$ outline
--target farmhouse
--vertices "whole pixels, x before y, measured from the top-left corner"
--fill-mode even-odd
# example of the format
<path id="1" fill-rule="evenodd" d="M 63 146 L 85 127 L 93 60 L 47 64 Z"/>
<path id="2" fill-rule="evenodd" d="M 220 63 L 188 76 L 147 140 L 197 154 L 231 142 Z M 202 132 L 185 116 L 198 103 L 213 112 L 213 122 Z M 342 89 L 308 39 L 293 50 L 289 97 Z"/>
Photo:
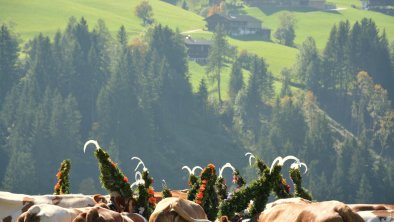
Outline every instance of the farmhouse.
<path id="1" fill-rule="evenodd" d="M 199 62 L 205 62 L 208 56 L 210 47 L 211 47 L 212 43 L 211 41 L 204 40 L 200 40 L 194 39 L 189 35 L 187 36 L 186 36 L 184 41 L 187 49 L 188 56 L 191 60 Z"/>
<path id="2" fill-rule="evenodd" d="M 271 31 L 272 30 L 268 29 L 262 28 L 262 22 L 254 17 L 247 15 L 238 15 L 226 16 L 219 14 L 213 14 L 205 19 L 207 23 L 207 27 L 209 31 L 214 31 L 217 25 L 222 24 L 226 33 L 232 36 L 237 36 L 257 34 L 261 34 L 265 40 L 269 40 Z"/>

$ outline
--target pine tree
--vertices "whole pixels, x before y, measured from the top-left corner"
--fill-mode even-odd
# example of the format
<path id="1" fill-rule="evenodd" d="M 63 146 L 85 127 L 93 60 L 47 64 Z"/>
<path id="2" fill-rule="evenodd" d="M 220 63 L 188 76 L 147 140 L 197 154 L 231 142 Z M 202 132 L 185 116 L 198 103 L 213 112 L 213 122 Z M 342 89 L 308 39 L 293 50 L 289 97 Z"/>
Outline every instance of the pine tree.
<path id="1" fill-rule="evenodd" d="M 320 66 L 321 60 L 320 62 L 320 57 L 317 50 L 315 40 L 311 37 L 309 37 L 302 43 L 299 54 L 297 57 L 296 70 L 296 74 L 301 81 L 306 84 L 306 89 L 311 90 L 315 92 L 321 87 Z"/>
<path id="2" fill-rule="evenodd" d="M 17 63 L 19 51 L 18 43 L 16 37 L 12 33 L 7 26 L 3 24 L 0 29 L 0 108 L 2 104 L 7 93 L 9 92 L 16 82 L 18 78 Z"/>
<path id="3" fill-rule="evenodd" d="M 221 89 L 221 71 L 225 63 L 225 58 L 228 46 L 228 43 L 225 37 L 225 34 L 223 26 L 219 25 L 216 28 L 215 33 L 213 37 L 213 43 L 209 51 L 207 69 L 207 74 L 210 74 L 210 77 L 216 81 L 217 85 L 218 98 L 220 106 L 222 104 Z"/>
<path id="4" fill-rule="evenodd" d="M 290 85 L 291 77 L 291 71 L 289 69 L 285 68 L 283 68 L 281 72 L 282 86 L 281 90 L 280 95 L 281 98 L 287 96 L 292 96 L 292 93 Z"/>
<path id="5" fill-rule="evenodd" d="M 232 102 L 234 102 L 237 95 L 240 90 L 242 89 L 243 85 L 243 79 L 242 66 L 240 62 L 238 59 L 233 63 L 230 76 L 229 93 L 230 97 Z"/>
<path id="6" fill-rule="evenodd" d="M 358 190 L 357 191 L 356 196 L 355 203 L 370 203 L 373 197 L 372 187 L 371 186 L 365 174 L 362 174 Z"/>

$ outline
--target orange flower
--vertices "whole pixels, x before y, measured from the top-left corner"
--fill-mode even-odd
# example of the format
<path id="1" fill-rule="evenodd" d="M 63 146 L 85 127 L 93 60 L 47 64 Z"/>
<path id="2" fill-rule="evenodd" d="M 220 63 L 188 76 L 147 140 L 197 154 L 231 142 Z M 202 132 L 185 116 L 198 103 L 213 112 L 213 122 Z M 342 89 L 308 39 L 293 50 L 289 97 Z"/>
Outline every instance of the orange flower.
<path id="1" fill-rule="evenodd" d="M 56 176 L 58 179 L 62 176 L 62 172 L 60 170 L 56 175 Z"/>
<path id="2" fill-rule="evenodd" d="M 196 203 L 200 205 L 202 204 L 202 201 L 200 200 L 196 200 Z"/>
<path id="3" fill-rule="evenodd" d="M 154 197 L 150 197 L 148 200 L 149 203 L 154 204 L 156 203 L 156 198 Z"/>
<path id="4" fill-rule="evenodd" d="M 207 184 L 208 181 L 205 179 L 206 180 L 202 180 L 202 184 Z"/>
<path id="5" fill-rule="evenodd" d="M 126 183 L 128 183 L 128 178 L 125 176 L 124 175 L 123 181 Z"/>
<path id="6" fill-rule="evenodd" d="M 149 194 L 153 196 L 154 194 L 154 190 L 151 186 L 148 190 L 148 194 Z"/>
<path id="7" fill-rule="evenodd" d="M 203 192 L 199 192 L 197 195 L 197 199 L 198 199 L 202 200 L 204 196 Z"/>
<path id="8" fill-rule="evenodd" d="M 113 168 L 117 168 L 117 164 L 111 161 L 111 164 Z"/>
<path id="9" fill-rule="evenodd" d="M 208 167 L 211 169 L 215 169 L 215 165 L 211 163 L 207 165 L 209 166 Z"/>
<path id="10" fill-rule="evenodd" d="M 201 192 L 205 191 L 205 186 L 201 186 L 200 189 Z"/>
<path id="11" fill-rule="evenodd" d="M 55 186 L 55 190 L 59 190 L 60 186 L 60 185 L 59 181 Z"/>

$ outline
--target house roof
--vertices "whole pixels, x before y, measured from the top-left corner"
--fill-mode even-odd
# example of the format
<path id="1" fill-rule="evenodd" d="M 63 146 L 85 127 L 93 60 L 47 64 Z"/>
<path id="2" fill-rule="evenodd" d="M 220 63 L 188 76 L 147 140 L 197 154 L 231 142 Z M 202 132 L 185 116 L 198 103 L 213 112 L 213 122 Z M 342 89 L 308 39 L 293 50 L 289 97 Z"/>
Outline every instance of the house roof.
<path id="1" fill-rule="evenodd" d="M 190 45 L 212 45 L 212 42 L 207 40 L 199 39 L 194 39 L 190 36 L 186 36 L 184 42 L 185 40 L 185 44 Z"/>
<path id="2" fill-rule="evenodd" d="M 228 20 L 229 21 L 249 22 L 262 22 L 254 17 L 247 15 L 236 15 L 224 16 L 220 14 L 214 14 L 204 19 L 206 20 L 206 21 L 211 19 L 212 18 L 217 17 Z"/>
<path id="3" fill-rule="evenodd" d="M 226 18 L 230 20 L 230 21 L 234 21 L 249 22 L 262 22 L 254 17 L 247 15 L 231 15 Z"/>

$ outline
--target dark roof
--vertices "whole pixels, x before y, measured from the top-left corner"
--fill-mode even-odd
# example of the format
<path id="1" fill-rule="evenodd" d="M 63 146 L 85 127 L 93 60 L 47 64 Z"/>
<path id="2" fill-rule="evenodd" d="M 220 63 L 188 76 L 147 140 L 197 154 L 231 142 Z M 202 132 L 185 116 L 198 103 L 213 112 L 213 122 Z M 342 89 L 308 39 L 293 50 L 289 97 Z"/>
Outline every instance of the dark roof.
<path id="1" fill-rule="evenodd" d="M 231 21 L 235 21 L 248 22 L 262 22 L 254 17 L 247 15 L 231 15 L 226 17 Z"/>
<path id="2" fill-rule="evenodd" d="M 212 42 L 207 40 L 198 39 L 194 39 L 189 36 L 186 36 L 184 42 L 185 40 L 185 44 L 190 45 L 212 45 Z"/>
<path id="3" fill-rule="evenodd" d="M 235 15 L 225 16 L 216 13 L 204 19 L 207 20 L 208 20 L 212 18 L 217 17 L 231 21 L 249 22 L 262 22 L 254 17 L 247 15 Z"/>

